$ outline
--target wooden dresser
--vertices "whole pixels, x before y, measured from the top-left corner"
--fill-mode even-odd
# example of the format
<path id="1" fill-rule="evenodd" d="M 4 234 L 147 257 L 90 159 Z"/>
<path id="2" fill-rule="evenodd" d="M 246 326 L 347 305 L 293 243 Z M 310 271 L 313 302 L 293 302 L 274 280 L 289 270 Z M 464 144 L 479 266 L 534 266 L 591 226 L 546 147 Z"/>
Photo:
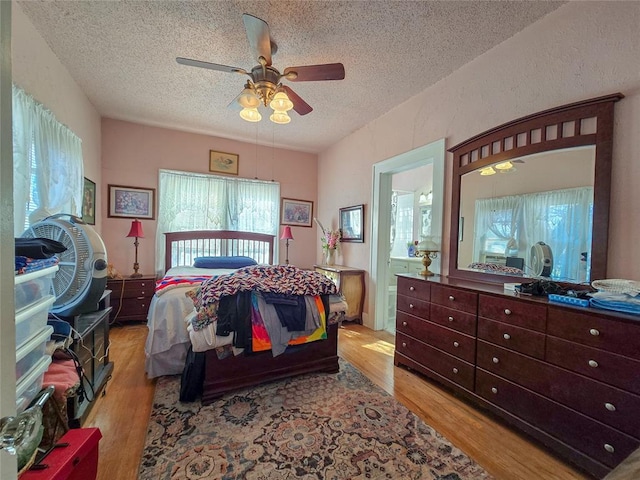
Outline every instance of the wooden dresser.
<path id="1" fill-rule="evenodd" d="M 122 322 L 147 321 L 147 315 L 150 303 L 154 294 L 155 286 L 155 276 L 143 276 L 136 278 L 126 277 L 122 279 L 109 279 L 107 283 L 107 288 L 112 290 L 111 299 L 112 310 L 110 320 L 111 324 L 115 321 Z"/>
<path id="2" fill-rule="evenodd" d="M 519 296 L 492 285 L 449 279 L 399 275 L 398 282 L 395 364 L 408 367 L 435 380 L 478 406 L 490 411 L 541 442 L 561 457 L 600 479 L 640 446 L 640 317 L 603 310 L 568 306 L 548 302 L 546 298 Z"/>
<path id="3" fill-rule="evenodd" d="M 323 274 L 332 280 L 336 285 L 339 292 L 345 297 L 348 307 L 345 317 L 346 321 L 356 321 L 362 325 L 362 315 L 364 303 L 365 289 L 364 270 L 343 266 L 314 265 L 315 271 Z"/>

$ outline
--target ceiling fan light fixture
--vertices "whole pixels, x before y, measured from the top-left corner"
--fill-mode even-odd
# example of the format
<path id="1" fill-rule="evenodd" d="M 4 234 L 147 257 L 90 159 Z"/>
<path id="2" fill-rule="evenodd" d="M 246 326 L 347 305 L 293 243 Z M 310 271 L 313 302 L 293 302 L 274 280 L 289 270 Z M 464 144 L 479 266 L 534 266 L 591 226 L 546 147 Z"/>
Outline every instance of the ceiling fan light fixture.
<path id="1" fill-rule="evenodd" d="M 246 86 L 243 90 L 239 96 L 237 100 L 240 105 L 246 109 L 253 109 L 257 108 L 260 104 L 260 100 L 253 89 L 248 86 Z"/>
<path id="2" fill-rule="evenodd" d="M 274 111 L 274 113 L 270 116 L 270 120 L 275 123 L 278 124 L 287 124 L 292 120 L 289 116 L 286 111 Z"/>
<path id="3" fill-rule="evenodd" d="M 276 112 L 287 112 L 293 108 L 293 103 L 284 91 L 278 91 L 273 97 L 268 106 Z"/>
<path id="4" fill-rule="evenodd" d="M 514 166 L 513 165 L 510 161 L 504 161 L 506 162 L 502 162 L 495 165 L 495 169 L 499 171 L 500 172 L 505 172 L 515 170 Z"/>
<path id="5" fill-rule="evenodd" d="M 251 122 L 259 122 L 262 118 L 261 114 L 259 112 L 256 107 L 252 108 L 244 108 L 239 112 L 240 117 L 246 121 Z"/>
<path id="6" fill-rule="evenodd" d="M 480 175 L 483 176 L 488 176 L 493 175 L 497 172 L 492 168 L 494 167 L 488 166 L 490 167 L 486 167 L 480 170 Z"/>

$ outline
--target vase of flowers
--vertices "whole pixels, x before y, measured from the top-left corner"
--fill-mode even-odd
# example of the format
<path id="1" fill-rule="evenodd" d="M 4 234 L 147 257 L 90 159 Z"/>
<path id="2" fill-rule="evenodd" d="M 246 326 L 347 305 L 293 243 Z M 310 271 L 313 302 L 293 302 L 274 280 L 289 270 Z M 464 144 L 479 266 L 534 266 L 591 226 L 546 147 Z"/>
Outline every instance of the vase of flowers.
<path id="1" fill-rule="evenodd" d="M 339 250 L 341 237 L 341 230 L 335 230 L 325 229 L 321 223 L 315 219 L 314 219 L 321 229 L 323 233 L 321 237 L 322 247 L 324 256 L 324 260 L 327 265 L 334 265 L 336 252 Z"/>

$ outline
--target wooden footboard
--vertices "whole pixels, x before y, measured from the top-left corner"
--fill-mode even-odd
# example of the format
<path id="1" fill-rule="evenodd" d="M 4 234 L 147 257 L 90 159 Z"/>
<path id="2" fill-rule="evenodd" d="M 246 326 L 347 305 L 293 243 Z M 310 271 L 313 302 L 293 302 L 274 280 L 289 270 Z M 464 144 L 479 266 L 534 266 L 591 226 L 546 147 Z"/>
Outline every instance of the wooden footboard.
<path id="1" fill-rule="evenodd" d="M 214 350 L 206 351 L 206 358 L 205 377 L 203 386 L 202 403 L 206 405 L 227 392 L 244 387 L 255 385 L 300 374 L 318 372 L 337 373 L 339 369 L 337 350 L 338 324 L 328 326 L 327 339 L 310 343 L 301 348 L 291 349 L 274 358 L 270 351 L 245 356 L 229 357 L 222 360 L 218 359 Z"/>

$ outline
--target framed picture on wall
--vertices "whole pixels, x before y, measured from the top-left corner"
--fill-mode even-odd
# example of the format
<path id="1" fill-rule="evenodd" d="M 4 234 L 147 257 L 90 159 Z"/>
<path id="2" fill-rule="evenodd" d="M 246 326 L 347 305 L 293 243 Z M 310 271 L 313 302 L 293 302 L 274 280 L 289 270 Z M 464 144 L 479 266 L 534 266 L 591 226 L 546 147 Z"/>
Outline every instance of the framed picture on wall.
<path id="1" fill-rule="evenodd" d="M 237 154 L 223 152 L 210 150 L 209 167 L 210 172 L 227 174 L 232 175 L 238 175 L 239 169 L 239 155 Z"/>
<path id="2" fill-rule="evenodd" d="M 108 217 L 134 218 L 155 220 L 155 189 L 114 185 L 108 185 L 109 208 L 108 213 Z"/>
<path id="3" fill-rule="evenodd" d="M 307 227 L 312 227 L 313 209 L 313 201 L 309 201 L 285 198 L 281 198 L 281 225 L 287 225 Z"/>
<path id="4" fill-rule="evenodd" d="M 342 234 L 342 242 L 351 242 L 364 243 L 364 205 L 357 205 L 352 207 L 340 208 L 339 224 Z"/>
<path id="5" fill-rule="evenodd" d="M 82 220 L 90 225 L 95 225 L 95 214 L 96 192 L 96 184 L 90 180 L 85 177 L 84 180 L 83 192 L 82 207 Z"/>

